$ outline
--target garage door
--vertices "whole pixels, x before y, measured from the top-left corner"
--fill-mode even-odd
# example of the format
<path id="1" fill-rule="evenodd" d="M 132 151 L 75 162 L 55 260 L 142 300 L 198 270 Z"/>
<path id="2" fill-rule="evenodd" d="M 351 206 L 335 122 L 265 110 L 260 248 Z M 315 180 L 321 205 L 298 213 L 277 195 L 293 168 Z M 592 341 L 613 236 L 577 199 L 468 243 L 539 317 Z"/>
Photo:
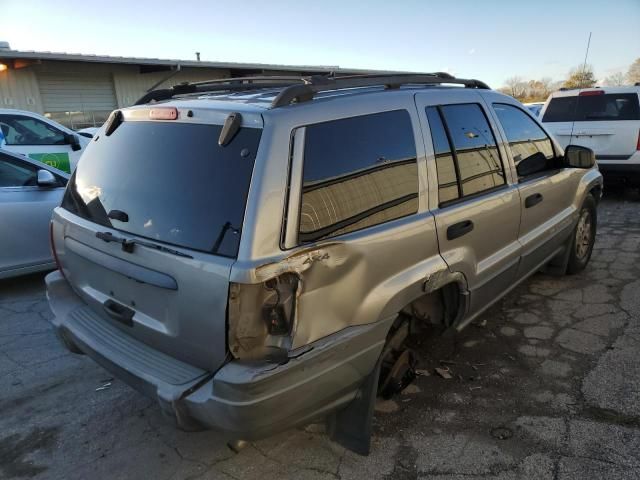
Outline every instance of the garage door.
<path id="1" fill-rule="evenodd" d="M 38 74 L 38 81 L 45 114 L 49 117 L 72 128 L 82 128 L 92 126 L 100 126 L 111 111 L 117 107 L 113 82 L 110 74 L 101 75 L 80 73 L 66 74 L 42 72 Z"/>

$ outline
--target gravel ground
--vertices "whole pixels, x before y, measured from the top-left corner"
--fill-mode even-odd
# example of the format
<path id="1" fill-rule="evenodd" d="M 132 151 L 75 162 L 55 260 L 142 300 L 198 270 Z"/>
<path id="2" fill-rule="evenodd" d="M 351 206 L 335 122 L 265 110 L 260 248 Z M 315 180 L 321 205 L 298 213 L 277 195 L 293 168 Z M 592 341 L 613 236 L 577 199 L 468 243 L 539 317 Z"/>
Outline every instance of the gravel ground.
<path id="1" fill-rule="evenodd" d="M 570 277 L 534 276 L 502 300 L 474 324 L 455 337 L 442 336 L 435 329 L 424 330 L 414 344 L 424 373 L 400 395 L 377 404 L 372 452 L 367 458 L 352 454 L 328 440 L 321 425 L 311 425 L 251 444 L 236 455 L 214 432 L 180 433 L 162 416 L 157 405 L 129 388 L 84 356 L 69 355 L 58 343 L 47 321 L 50 315 L 44 294 L 42 274 L 0 283 L 0 478 L 75 479 L 368 479 L 640 479 L 640 240 L 639 195 L 632 192 L 609 192 L 599 211 L 599 233 L 592 261 L 584 273 Z M 444 379 L 433 368 L 447 368 L 453 378 Z"/>

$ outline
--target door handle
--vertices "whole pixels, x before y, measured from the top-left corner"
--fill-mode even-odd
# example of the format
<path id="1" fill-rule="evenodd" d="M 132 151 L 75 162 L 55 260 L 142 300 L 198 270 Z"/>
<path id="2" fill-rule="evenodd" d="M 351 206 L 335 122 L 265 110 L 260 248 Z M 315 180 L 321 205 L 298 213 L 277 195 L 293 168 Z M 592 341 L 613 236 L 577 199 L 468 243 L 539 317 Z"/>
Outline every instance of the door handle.
<path id="1" fill-rule="evenodd" d="M 108 299 L 103 304 L 103 308 L 106 313 L 113 319 L 126 325 L 132 327 L 133 325 L 133 317 L 135 312 L 131 309 L 123 305 Z"/>
<path id="2" fill-rule="evenodd" d="M 470 220 L 466 220 L 452 225 L 447 228 L 447 239 L 452 240 L 460 237 L 470 232 L 474 229 L 474 223 Z"/>
<path id="3" fill-rule="evenodd" d="M 534 206 L 543 201 L 543 195 L 539 193 L 535 193 L 535 194 L 528 196 L 525 200 L 525 208 L 530 208 Z"/>

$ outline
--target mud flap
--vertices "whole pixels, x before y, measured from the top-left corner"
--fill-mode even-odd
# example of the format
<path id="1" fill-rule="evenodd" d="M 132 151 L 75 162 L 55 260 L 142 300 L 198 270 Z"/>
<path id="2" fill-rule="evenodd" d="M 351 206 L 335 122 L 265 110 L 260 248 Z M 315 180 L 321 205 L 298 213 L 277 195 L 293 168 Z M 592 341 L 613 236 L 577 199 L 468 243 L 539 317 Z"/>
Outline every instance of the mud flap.
<path id="1" fill-rule="evenodd" d="M 327 430 L 331 440 L 356 453 L 365 456 L 370 454 L 372 424 L 373 414 L 376 401 L 382 358 L 382 354 L 371 373 L 366 377 L 355 398 L 346 408 L 332 414 L 327 420 Z"/>
<path id="2" fill-rule="evenodd" d="M 564 276 L 567 271 L 573 240 L 574 234 L 572 229 L 572 232 L 565 244 L 565 247 L 562 253 L 551 259 L 545 266 L 540 269 L 545 274 L 553 276 Z"/>

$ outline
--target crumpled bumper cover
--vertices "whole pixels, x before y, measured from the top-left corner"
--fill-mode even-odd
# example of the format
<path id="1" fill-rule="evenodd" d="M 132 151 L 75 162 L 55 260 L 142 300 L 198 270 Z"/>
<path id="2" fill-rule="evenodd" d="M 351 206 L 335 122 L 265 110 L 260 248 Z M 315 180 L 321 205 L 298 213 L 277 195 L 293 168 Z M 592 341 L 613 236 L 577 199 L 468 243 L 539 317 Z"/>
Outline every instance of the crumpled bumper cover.
<path id="1" fill-rule="evenodd" d="M 163 411 L 176 419 L 178 426 L 186 430 L 212 428 L 226 433 L 229 438 L 253 439 L 265 437 L 282 430 L 320 418 L 348 404 L 355 396 L 364 379 L 374 368 L 383 348 L 387 331 L 393 319 L 372 324 L 348 328 L 314 343 L 301 355 L 281 365 L 262 361 L 230 361 L 215 372 L 204 371 L 168 356 L 132 338 L 89 309 L 57 270 L 46 276 L 47 296 L 54 315 L 51 321 L 57 332 L 69 349 L 77 348 L 120 379 L 147 396 L 157 399 Z"/>

